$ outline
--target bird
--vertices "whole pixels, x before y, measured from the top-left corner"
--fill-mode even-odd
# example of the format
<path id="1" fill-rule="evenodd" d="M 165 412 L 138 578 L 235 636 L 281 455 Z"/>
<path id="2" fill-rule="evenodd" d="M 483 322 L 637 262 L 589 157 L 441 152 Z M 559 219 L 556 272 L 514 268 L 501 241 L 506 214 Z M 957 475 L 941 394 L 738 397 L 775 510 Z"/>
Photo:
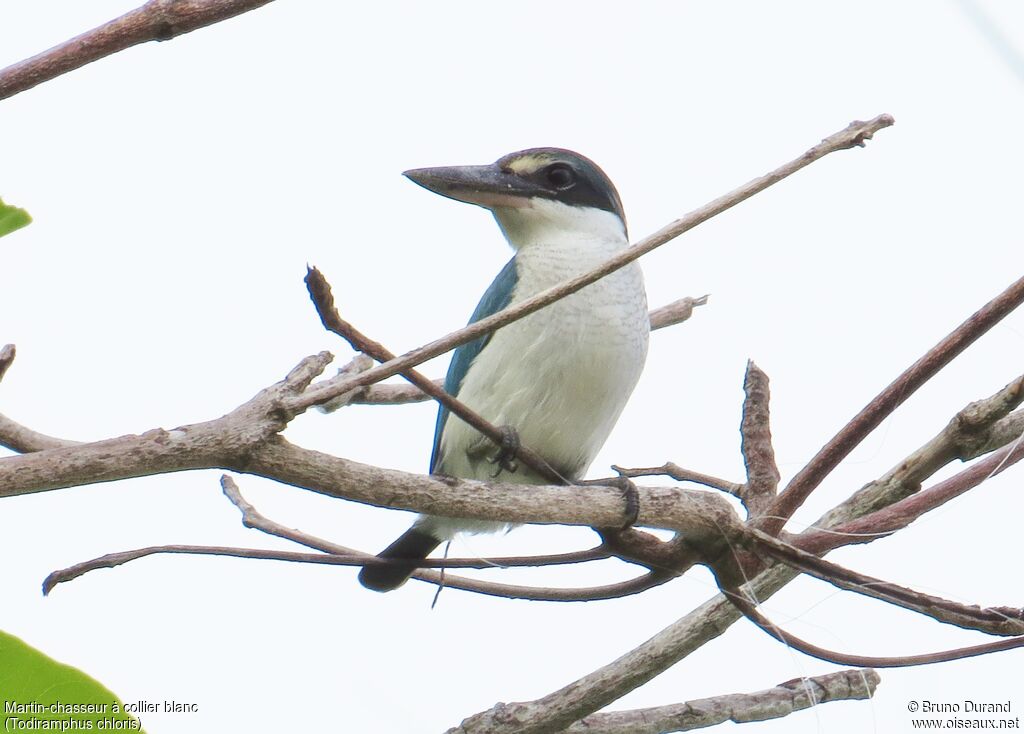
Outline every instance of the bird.
<path id="1" fill-rule="evenodd" d="M 453 356 L 443 386 L 448 393 L 540 455 L 556 472 L 570 482 L 583 477 L 610 434 L 642 373 L 648 348 L 649 320 L 643 274 L 635 261 L 575 293 L 494 332 L 458 347 Z M 533 148 L 508 154 L 487 165 L 421 168 L 403 172 L 408 179 L 439 195 L 489 209 L 514 254 L 484 293 L 470 319 L 470 324 L 593 268 L 629 246 L 625 216 L 619 194 L 607 175 L 589 158 L 562 148 Z M 429 472 L 434 475 L 525 484 L 549 484 L 550 479 L 520 462 L 507 462 L 507 456 L 492 442 L 441 405 L 437 414 Z M 509 523 L 420 515 L 407 531 L 376 556 L 393 563 L 363 566 L 358 578 L 363 586 L 382 593 L 400 587 L 416 571 L 417 563 L 458 533 L 500 532 L 512 528 Z"/>

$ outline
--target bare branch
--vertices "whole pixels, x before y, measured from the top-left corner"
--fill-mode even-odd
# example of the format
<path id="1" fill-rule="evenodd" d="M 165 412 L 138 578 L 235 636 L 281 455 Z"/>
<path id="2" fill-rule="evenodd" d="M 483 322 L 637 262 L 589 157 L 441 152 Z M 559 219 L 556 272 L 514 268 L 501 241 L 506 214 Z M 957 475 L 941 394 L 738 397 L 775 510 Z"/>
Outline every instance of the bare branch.
<path id="1" fill-rule="evenodd" d="M 0 72 L 0 99 L 4 99 L 104 57 L 148 41 L 165 41 L 197 29 L 235 16 L 266 4 L 272 0 L 151 0 L 141 7 L 39 54 L 10 66 Z"/>
<path id="2" fill-rule="evenodd" d="M 219 419 L 169 430 L 157 429 L 146 433 L 0 459 L 0 496 L 11 496 L 106 481 L 201 468 L 222 468 L 262 476 L 327 495 L 375 505 L 439 515 L 508 522 L 620 527 L 628 520 L 619 489 L 595 486 L 523 485 L 424 476 L 375 467 L 295 446 L 277 435 L 287 417 L 278 414 L 280 385 Z M 723 530 L 737 532 L 739 520 L 727 502 L 713 493 L 669 487 L 641 487 L 639 524 L 684 532 L 696 543 L 702 538 L 720 538 Z M 389 487 L 385 495 L 379 491 L 380 485 Z"/>
<path id="3" fill-rule="evenodd" d="M 814 456 L 807 465 L 796 474 L 774 504 L 763 529 L 770 534 L 777 536 L 785 523 L 829 473 L 877 426 L 920 387 L 964 350 L 1024 301 L 1024 276 L 971 316 L 910 367 L 879 394 Z"/>
<path id="4" fill-rule="evenodd" d="M 666 734 L 713 726 L 724 722 L 745 723 L 781 718 L 797 711 L 828 702 L 871 698 L 880 681 L 878 673 L 873 670 L 856 669 L 836 672 L 825 675 L 788 681 L 773 688 L 754 693 L 725 695 L 691 701 L 684 703 L 629 711 L 593 714 L 567 728 L 565 734 Z"/>
<path id="5" fill-rule="evenodd" d="M 679 219 L 606 261 L 596 268 L 550 288 L 505 309 L 336 385 L 330 391 L 315 387 L 291 402 L 290 409 L 298 411 L 323 402 L 346 391 L 381 381 L 524 317 L 614 272 L 704 222 L 789 176 L 830 153 L 862 145 L 876 132 L 895 123 L 891 115 L 883 114 L 867 122 L 855 121 L 844 129 L 830 136 L 798 157 L 763 176 L 757 178 Z"/>
<path id="6" fill-rule="evenodd" d="M 769 383 L 767 375 L 752 362 L 748 361 L 744 382 L 745 397 L 741 425 L 741 450 L 747 472 L 747 481 L 740 495 L 751 517 L 756 517 L 766 511 L 776 495 L 780 474 L 776 464 L 770 428 Z"/>
<path id="7" fill-rule="evenodd" d="M 280 437 L 251 452 L 247 466 L 236 470 L 270 478 L 330 496 L 335 496 L 369 504 L 417 511 L 425 514 L 520 523 L 585 525 L 592 527 L 622 527 L 627 519 L 620 490 L 602 486 L 521 485 L 425 476 L 378 468 L 300 448 Z M 716 544 L 724 534 L 739 533 L 739 519 L 728 502 L 715 493 L 671 487 L 638 487 L 640 510 L 638 526 L 659 527 L 683 533 L 697 545 L 704 540 Z M 380 485 L 389 487 L 386 496 L 378 490 Z M 4 485 L 0 463 L 0 489 Z"/>

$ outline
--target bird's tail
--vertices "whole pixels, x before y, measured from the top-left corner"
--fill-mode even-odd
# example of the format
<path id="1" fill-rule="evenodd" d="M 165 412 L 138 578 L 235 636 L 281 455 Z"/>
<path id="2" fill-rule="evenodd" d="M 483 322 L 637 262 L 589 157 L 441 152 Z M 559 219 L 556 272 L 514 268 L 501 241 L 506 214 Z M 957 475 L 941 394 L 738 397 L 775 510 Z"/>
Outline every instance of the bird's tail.
<path id="1" fill-rule="evenodd" d="M 408 530 L 385 549 L 378 554 L 378 558 L 385 559 L 408 560 L 410 564 L 397 564 L 366 566 L 359 572 L 358 579 L 363 586 L 374 591 L 383 592 L 394 590 L 404 584 L 417 569 L 416 563 L 426 558 L 442 541 L 414 526 Z"/>

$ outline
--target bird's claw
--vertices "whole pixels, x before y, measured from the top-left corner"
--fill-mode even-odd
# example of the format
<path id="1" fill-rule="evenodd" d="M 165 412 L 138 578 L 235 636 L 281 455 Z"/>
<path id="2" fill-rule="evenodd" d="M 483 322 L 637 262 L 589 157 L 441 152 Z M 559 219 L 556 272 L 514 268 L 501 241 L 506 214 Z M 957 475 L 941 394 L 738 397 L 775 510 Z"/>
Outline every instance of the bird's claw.
<path id="1" fill-rule="evenodd" d="M 622 494 L 625 505 L 626 521 L 620 530 L 626 530 L 635 525 L 639 518 L 640 506 L 639 493 L 636 485 L 630 478 L 620 474 L 619 476 L 594 480 L 586 480 L 578 483 L 582 485 L 617 487 Z"/>
<path id="2" fill-rule="evenodd" d="M 507 425 L 503 425 L 498 428 L 502 434 L 501 442 L 498 452 L 487 460 L 497 466 L 491 478 L 497 478 L 503 470 L 514 474 L 518 468 L 518 464 L 515 460 L 521 446 L 519 435 L 514 427 Z"/>
<path id="3" fill-rule="evenodd" d="M 639 520 L 640 506 L 639 492 L 634 482 L 626 476 L 620 475 L 616 480 L 616 484 L 620 489 L 622 493 L 625 505 L 626 519 L 622 529 L 625 530 L 633 526 Z"/>

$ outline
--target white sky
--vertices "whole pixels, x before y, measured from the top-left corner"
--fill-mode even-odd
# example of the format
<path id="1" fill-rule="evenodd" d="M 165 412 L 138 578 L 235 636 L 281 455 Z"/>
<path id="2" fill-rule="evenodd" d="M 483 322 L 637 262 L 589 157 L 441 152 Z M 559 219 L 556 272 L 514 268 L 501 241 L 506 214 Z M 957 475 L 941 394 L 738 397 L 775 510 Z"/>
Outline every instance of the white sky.
<path id="1" fill-rule="evenodd" d="M 15 342 L 19 356 L 0 387 L 0 411 L 38 430 L 73 439 L 96 439 L 218 417 L 279 378 L 303 356 L 324 349 L 349 353 L 320 328 L 301 281 L 308 262 L 330 278 L 344 316 L 398 352 L 461 326 L 509 252 L 487 213 L 430 195 L 398 175 L 410 167 L 487 162 L 516 149 L 540 145 L 571 147 L 597 160 L 620 188 L 635 239 L 793 156 L 854 119 L 890 112 L 898 122 L 864 149 L 836 154 L 643 259 L 651 305 L 710 292 L 712 301 L 689 323 L 654 335 L 645 376 L 591 474 L 672 460 L 701 472 L 742 478 L 737 431 L 744 361 L 751 357 L 772 377 L 775 448 L 786 479 L 873 395 L 954 326 L 1021 274 L 1020 172 L 1024 148 L 1024 7 L 1012 2 L 712 3 L 389 3 L 353 5 L 292 0 L 165 43 L 132 48 L 2 103 L 0 197 L 31 210 L 35 224 L 0 243 L 0 343 Z M 195 702 L 200 713 L 143 716 L 153 734 L 225 731 L 439 731 L 494 703 L 541 696 L 633 648 L 714 591 L 703 570 L 639 597 L 581 605 L 514 602 L 448 590 L 431 612 L 432 587 L 414 582 L 387 596 L 365 592 L 348 569 L 226 559 L 159 557 L 92 574 L 41 598 L 38 585 L 49 571 L 116 550 L 168 542 L 289 547 L 241 526 L 211 470 L 4 499 L 0 531 L 4 592 L 0 627 L 99 678 L 125 700 Z M 833 560 L 929 592 L 980 605 L 1021 604 L 1019 467 L 928 516 L 896 538 L 834 553 Z M 791 525 L 798 529 L 930 438 L 964 404 L 992 393 L 1022 371 L 1024 314 L 1014 314 L 912 398 L 831 477 Z M 1014 716 L 1024 710 L 1018 652 L 913 670 L 885 672 L 875 701 L 835 704 L 745 729 L 756 732 L 910 731 L 909 700 L 1011 702 Z M 801 580 L 764 605 L 771 618 L 824 646 L 864 654 L 911 654 L 973 643 L 980 637 Z M 835 667 L 798 655 L 743 623 L 615 706 L 619 709 L 759 689 Z M 286 433 L 303 446 L 409 471 L 426 470 L 435 408 L 419 405 L 304 415 Z M 241 490 L 260 510 L 282 522 L 366 550 L 378 550 L 410 522 L 407 514 L 362 507 L 240 475 Z M 0 8 L 0 65 L 18 61 L 135 6 L 135 1 L 6 0 Z M 456 555 L 536 554 L 590 545 L 588 529 L 524 528 L 504 537 L 475 537 L 455 544 Z M 619 566 L 491 574 L 494 580 L 587 585 L 624 577 Z M 425 370 L 441 376 L 444 358 Z"/>

